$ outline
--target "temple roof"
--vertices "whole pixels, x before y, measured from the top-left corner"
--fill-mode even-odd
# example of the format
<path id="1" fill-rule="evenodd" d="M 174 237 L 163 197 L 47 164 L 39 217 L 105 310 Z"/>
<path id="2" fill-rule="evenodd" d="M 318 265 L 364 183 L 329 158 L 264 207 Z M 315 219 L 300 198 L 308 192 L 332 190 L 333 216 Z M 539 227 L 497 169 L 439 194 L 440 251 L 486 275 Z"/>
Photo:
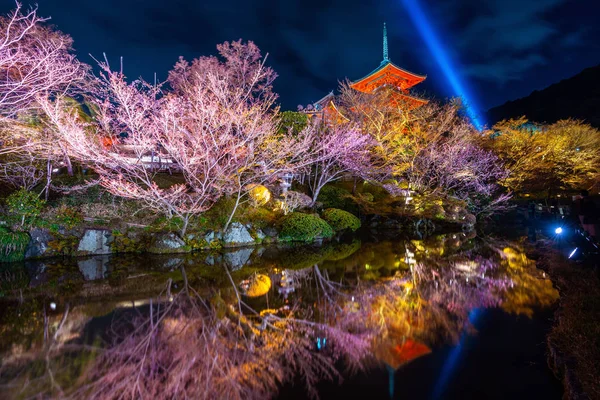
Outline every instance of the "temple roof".
<path id="1" fill-rule="evenodd" d="M 384 59 L 378 67 L 370 73 L 364 77 L 351 83 L 350 86 L 358 91 L 369 92 L 380 86 L 387 84 L 391 84 L 405 90 L 425 80 L 427 75 L 419 75 L 406 70 L 397 66 L 389 60 Z"/>
<path id="2" fill-rule="evenodd" d="M 364 77 L 356 81 L 352 82 L 350 86 L 354 89 L 364 92 L 371 92 L 379 87 L 386 85 L 395 86 L 403 92 L 426 79 L 426 76 L 416 74 L 399 67 L 390 61 L 389 56 L 388 49 L 387 30 L 385 22 L 383 29 L 383 60 L 379 66 L 373 71 Z"/>

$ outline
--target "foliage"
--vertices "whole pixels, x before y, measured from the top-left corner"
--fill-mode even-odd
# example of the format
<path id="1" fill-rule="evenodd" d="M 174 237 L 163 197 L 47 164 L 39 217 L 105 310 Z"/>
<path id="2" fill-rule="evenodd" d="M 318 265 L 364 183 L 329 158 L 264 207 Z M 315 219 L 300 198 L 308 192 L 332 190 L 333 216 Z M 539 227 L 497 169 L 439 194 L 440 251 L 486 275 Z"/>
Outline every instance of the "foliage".
<path id="1" fill-rule="evenodd" d="M 312 194 L 312 206 L 317 200 L 320 192 L 325 185 L 338 180 L 347 175 L 353 175 L 365 178 L 371 176 L 372 172 L 370 149 L 373 143 L 370 137 L 361 132 L 358 125 L 353 123 L 341 124 L 329 124 L 317 119 L 302 132 L 302 140 L 310 144 L 302 156 L 307 162 L 307 168 L 309 172 L 308 185 Z"/>
<path id="2" fill-rule="evenodd" d="M 158 216 L 146 230 L 153 232 L 161 232 L 165 231 L 170 232 L 176 232 L 180 231 L 182 226 L 184 222 L 181 217 L 176 217 Z"/>
<path id="3" fill-rule="evenodd" d="M 333 185 L 327 185 L 322 188 L 319 194 L 318 201 L 322 203 L 324 208 L 336 208 L 351 212 L 355 214 L 359 213 L 356 205 L 352 199 L 350 192 L 340 187 Z"/>
<path id="4" fill-rule="evenodd" d="M 491 131 L 488 131 L 482 141 L 482 145 L 494 152 L 510 170 L 510 175 L 501 182 L 511 190 L 521 193 L 534 193 L 565 190 L 589 189 L 600 181 L 600 131 L 580 121 L 572 120 L 562 120 L 550 125 L 531 126 L 524 117 L 514 120 L 502 121 L 496 124 Z"/>
<path id="5" fill-rule="evenodd" d="M 309 122 L 307 114 L 299 112 L 289 111 L 285 111 L 279 114 L 279 134 L 285 134 L 290 133 L 295 136 L 299 134 L 302 130 L 306 128 Z"/>
<path id="6" fill-rule="evenodd" d="M 330 225 L 316 215 L 294 212 L 282 218 L 280 222 L 280 238 L 284 240 L 299 241 L 311 241 L 317 238 L 328 238 L 332 236 L 334 232 Z"/>
<path id="7" fill-rule="evenodd" d="M 392 180 L 408 183 L 410 189 L 426 194 L 431 193 L 436 196 L 450 195 L 466 200 L 485 198 L 493 200 L 483 205 L 478 201 L 472 201 L 471 210 L 489 213 L 502 210 L 509 197 L 501 191 L 497 181 L 506 177 L 507 171 L 495 155 L 479 146 L 477 142 L 480 134 L 464 115 L 462 104 L 458 101 L 443 103 L 430 102 L 415 109 L 409 104 L 402 104 L 392 90 L 383 90 L 371 94 L 355 92 L 348 84 L 343 84 L 339 101 L 346 117 L 359 125 L 363 133 L 371 136 L 373 143 L 371 147 L 371 176 L 381 181 Z"/>
<path id="8" fill-rule="evenodd" d="M 61 225 L 65 226 L 67 229 L 71 229 L 83 223 L 83 216 L 79 209 L 63 205 L 57 210 L 56 217 L 56 222 Z"/>
<path id="9" fill-rule="evenodd" d="M 25 232 L 13 232 L 2 226 L 0 226 L 0 262 L 8 262 L 19 261 L 23 259 L 25 251 L 30 239 L 29 235 Z"/>
<path id="10" fill-rule="evenodd" d="M 249 207 L 244 210 L 243 214 L 239 218 L 240 222 L 247 224 L 252 224 L 253 227 L 259 229 L 274 225 L 278 217 L 277 213 L 267 208 L 263 207 L 256 208 L 252 207 Z"/>
<path id="11" fill-rule="evenodd" d="M 147 236 L 143 236 L 131 234 L 128 234 L 128 232 L 123 233 L 117 230 L 112 230 L 113 240 L 110 245 L 113 252 L 118 253 L 134 253 L 143 252 L 147 247 L 149 241 Z"/>
<path id="12" fill-rule="evenodd" d="M 346 230 L 350 230 L 353 232 L 360 228 L 361 224 L 360 220 L 352 214 L 346 211 L 339 209 L 329 208 L 324 210 L 322 214 L 322 218 L 332 227 L 335 232 L 340 232 Z"/>
<path id="13" fill-rule="evenodd" d="M 21 221 L 21 225 L 32 224 L 40 214 L 45 204 L 45 201 L 41 200 L 37 194 L 23 189 L 14 192 L 6 198 L 9 213 L 13 214 L 19 217 Z"/>
<path id="14" fill-rule="evenodd" d="M 52 251 L 53 254 L 67 256 L 71 256 L 75 254 L 79 242 L 79 238 L 75 236 L 67 235 L 62 235 L 58 233 L 54 233 L 54 240 L 48 241 L 48 246 Z"/>

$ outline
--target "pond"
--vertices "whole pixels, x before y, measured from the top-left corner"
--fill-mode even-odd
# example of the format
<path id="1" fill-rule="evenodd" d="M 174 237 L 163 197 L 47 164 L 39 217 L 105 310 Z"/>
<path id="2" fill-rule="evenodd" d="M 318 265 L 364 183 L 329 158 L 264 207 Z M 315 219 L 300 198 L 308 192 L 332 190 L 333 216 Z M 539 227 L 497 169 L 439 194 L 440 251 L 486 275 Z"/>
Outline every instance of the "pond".
<path id="1" fill-rule="evenodd" d="M 562 398 L 562 388 L 545 363 L 545 338 L 558 294 L 549 278 L 528 259 L 518 242 L 476 238 L 474 234 L 458 232 L 421 239 L 378 237 L 351 238 L 317 245 L 284 245 L 166 256 L 120 255 L 38 261 L 0 266 L 0 392 L 3 398 L 228 398 L 305 398 L 314 394 L 324 399 L 349 397 L 388 398 Z"/>

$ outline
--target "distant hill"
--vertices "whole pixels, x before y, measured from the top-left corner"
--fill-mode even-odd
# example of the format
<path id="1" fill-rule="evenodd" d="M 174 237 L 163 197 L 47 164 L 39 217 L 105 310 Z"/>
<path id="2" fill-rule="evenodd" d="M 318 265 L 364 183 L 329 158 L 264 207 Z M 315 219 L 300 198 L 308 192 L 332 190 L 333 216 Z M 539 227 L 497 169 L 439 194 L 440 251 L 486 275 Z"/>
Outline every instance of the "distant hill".
<path id="1" fill-rule="evenodd" d="M 487 113 L 488 121 L 494 123 L 503 119 L 514 118 L 524 115 L 531 121 L 543 123 L 552 123 L 558 120 L 568 118 L 581 119 L 595 127 L 600 129 L 600 65 L 583 70 L 577 75 L 554 84 L 540 91 L 533 91 L 529 96 L 512 101 L 490 109 Z"/>

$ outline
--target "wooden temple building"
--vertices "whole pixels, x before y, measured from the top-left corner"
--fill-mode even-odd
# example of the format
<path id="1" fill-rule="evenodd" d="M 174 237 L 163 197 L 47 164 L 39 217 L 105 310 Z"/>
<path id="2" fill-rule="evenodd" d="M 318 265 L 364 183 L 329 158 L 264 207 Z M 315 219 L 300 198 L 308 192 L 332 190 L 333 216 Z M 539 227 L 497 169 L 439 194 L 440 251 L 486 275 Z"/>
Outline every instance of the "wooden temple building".
<path id="1" fill-rule="evenodd" d="M 364 77 L 350 83 L 350 87 L 358 91 L 365 93 L 373 93 L 379 90 L 392 90 L 392 100 L 395 104 L 412 109 L 419 107 L 427 103 L 429 101 L 417 97 L 410 94 L 410 89 L 427 79 L 425 75 L 419 75 L 404 69 L 394 64 L 389 58 L 386 24 L 384 22 L 383 31 L 383 59 L 378 67 Z M 336 106 L 334 93 L 333 91 L 328 94 L 313 104 L 304 111 L 310 114 L 319 114 L 328 119 L 333 118 L 338 120 L 342 119 L 346 119 Z"/>

